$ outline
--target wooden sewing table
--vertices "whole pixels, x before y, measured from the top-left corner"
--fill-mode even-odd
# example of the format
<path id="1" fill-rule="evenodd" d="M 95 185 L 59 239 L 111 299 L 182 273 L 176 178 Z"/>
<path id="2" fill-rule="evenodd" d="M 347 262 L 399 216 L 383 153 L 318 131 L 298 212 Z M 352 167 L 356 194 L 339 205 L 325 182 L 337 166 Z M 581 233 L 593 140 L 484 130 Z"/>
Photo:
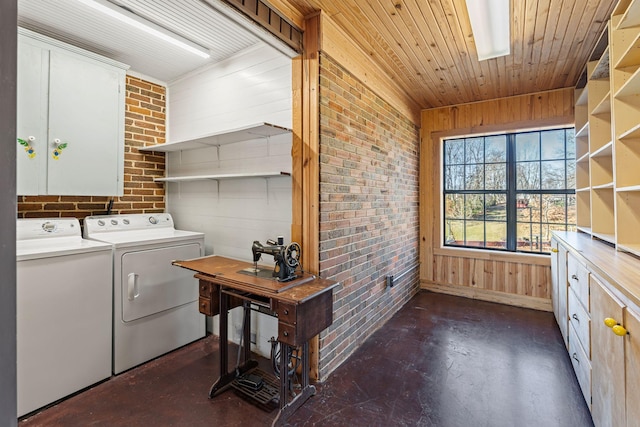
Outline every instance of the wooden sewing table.
<path id="1" fill-rule="evenodd" d="M 257 361 L 251 359 L 250 338 L 250 318 L 251 306 L 257 307 L 258 311 L 278 317 L 278 333 L 277 340 L 280 344 L 280 355 L 288 354 L 290 347 L 302 347 L 302 363 L 300 383 L 301 389 L 294 398 L 289 399 L 289 361 L 287 357 L 280 357 L 279 411 L 272 425 L 277 425 L 285 420 L 311 396 L 315 394 L 315 387 L 309 384 L 309 340 L 332 324 L 333 302 L 332 291 L 338 284 L 332 281 L 322 279 L 308 273 L 298 273 L 299 278 L 286 282 L 279 282 L 270 276 L 271 269 L 252 274 L 254 264 L 219 256 L 209 256 L 196 259 L 183 261 L 174 261 L 173 264 L 196 272 L 195 276 L 199 281 L 199 311 L 208 316 L 220 315 L 220 375 L 209 391 L 210 399 L 225 390 L 237 377 L 257 367 Z M 244 306 L 243 351 L 242 362 L 236 370 L 229 371 L 228 360 L 228 310 L 239 306 Z"/>

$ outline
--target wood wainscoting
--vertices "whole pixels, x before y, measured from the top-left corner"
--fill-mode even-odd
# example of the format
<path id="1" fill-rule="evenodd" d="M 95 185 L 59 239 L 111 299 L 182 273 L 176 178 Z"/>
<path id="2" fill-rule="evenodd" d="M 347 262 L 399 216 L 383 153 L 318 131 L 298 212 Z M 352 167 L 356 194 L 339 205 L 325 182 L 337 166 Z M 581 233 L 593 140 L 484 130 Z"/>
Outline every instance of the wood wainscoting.
<path id="1" fill-rule="evenodd" d="M 448 137 L 569 126 L 574 124 L 573 87 L 559 90 L 516 96 L 494 100 L 426 110 L 422 110 L 422 126 L 420 164 L 420 201 L 421 287 L 429 290 L 542 310 L 551 311 L 551 290 L 550 261 L 549 256 L 507 253 L 493 251 L 446 248 L 442 246 L 441 207 L 441 140 Z"/>

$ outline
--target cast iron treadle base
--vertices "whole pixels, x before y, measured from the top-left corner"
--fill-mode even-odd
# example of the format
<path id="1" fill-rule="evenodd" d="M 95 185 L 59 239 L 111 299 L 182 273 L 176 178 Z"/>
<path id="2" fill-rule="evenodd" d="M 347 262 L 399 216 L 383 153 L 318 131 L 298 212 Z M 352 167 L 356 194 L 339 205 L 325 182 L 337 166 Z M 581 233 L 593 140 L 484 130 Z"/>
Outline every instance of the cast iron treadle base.
<path id="1" fill-rule="evenodd" d="M 271 411 L 277 407 L 279 402 L 279 383 L 274 375 L 265 372 L 258 368 L 247 372 L 259 376 L 263 379 L 263 385 L 260 390 L 255 390 L 242 386 L 236 378 L 230 385 L 238 392 L 240 396 L 247 398 L 258 406 L 267 411 Z"/>

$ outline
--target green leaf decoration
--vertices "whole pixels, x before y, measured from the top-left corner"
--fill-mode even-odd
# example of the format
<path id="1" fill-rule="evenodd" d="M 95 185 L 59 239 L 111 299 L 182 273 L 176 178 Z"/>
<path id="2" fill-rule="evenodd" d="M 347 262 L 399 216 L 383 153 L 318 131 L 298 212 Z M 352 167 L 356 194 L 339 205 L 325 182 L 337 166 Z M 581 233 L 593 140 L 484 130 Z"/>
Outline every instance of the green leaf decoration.
<path id="1" fill-rule="evenodd" d="M 62 150 L 66 148 L 68 144 L 66 143 L 62 143 L 57 146 L 58 151 L 59 150 Z"/>
<path id="2" fill-rule="evenodd" d="M 29 143 L 26 141 L 20 138 L 17 138 L 17 142 L 21 145 L 26 147 L 29 146 Z"/>

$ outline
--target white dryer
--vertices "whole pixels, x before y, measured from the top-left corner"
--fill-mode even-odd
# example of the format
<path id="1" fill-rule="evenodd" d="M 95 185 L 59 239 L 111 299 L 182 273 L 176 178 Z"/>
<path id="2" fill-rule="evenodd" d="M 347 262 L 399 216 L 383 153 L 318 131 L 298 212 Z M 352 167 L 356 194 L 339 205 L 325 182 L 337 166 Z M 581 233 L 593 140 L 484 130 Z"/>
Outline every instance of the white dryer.
<path id="1" fill-rule="evenodd" d="M 193 277 L 193 273 L 172 265 L 173 260 L 193 259 L 204 255 L 204 233 L 176 230 L 171 215 L 165 213 L 98 216 L 86 217 L 84 223 L 84 234 L 86 238 L 108 243 L 113 247 L 113 373 L 117 374 L 205 336 L 205 316 L 198 312 L 198 281 Z"/>
<path id="2" fill-rule="evenodd" d="M 51 219 L 17 219 L 16 261 L 17 285 L 17 414 L 21 416 L 38 409 L 111 376 L 112 329 L 112 257 L 110 245 L 83 239 L 78 219 L 55 218 Z"/>

